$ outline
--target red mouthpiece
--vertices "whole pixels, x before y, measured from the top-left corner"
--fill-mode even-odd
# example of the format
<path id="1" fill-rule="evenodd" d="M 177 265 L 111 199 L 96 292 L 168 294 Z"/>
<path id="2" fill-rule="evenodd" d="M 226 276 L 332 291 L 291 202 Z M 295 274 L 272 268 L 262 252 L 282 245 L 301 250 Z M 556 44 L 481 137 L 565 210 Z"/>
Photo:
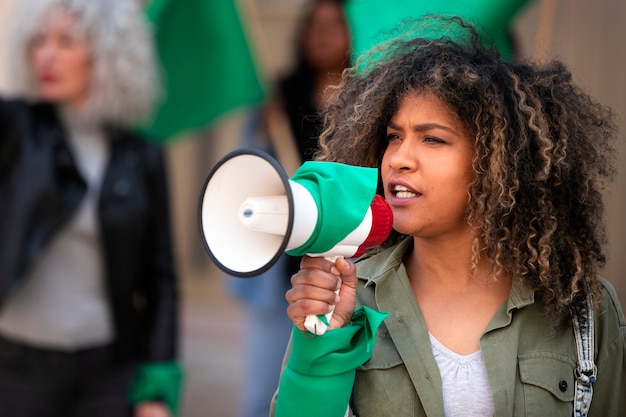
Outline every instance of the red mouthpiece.
<path id="1" fill-rule="evenodd" d="M 376 194 L 370 206 L 372 214 L 372 225 L 368 236 L 362 244 L 358 248 L 354 256 L 355 257 L 361 256 L 367 249 L 381 244 L 385 241 L 391 232 L 393 224 L 393 214 L 391 208 L 384 198 Z"/>

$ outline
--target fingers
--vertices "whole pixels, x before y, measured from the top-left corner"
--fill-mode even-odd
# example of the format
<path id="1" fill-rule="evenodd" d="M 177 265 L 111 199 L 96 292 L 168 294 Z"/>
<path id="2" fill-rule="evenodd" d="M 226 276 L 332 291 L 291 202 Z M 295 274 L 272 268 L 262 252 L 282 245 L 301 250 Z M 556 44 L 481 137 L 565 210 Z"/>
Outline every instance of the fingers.
<path id="1" fill-rule="evenodd" d="M 357 283 L 356 268 L 354 263 L 340 256 L 336 261 L 334 265 L 335 269 L 337 270 L 341 277 L 342 282 L 342 286 L 346 285 L 356 289 Z"/>
<path id="2" fill-rule="evenodd" d="M 335 264 L 335 266 L 341 275 L 340 298 L 335 307 L 333 315 L 330 321 L 330 328 L 337 328 L 342 327 L 349 323 L 355 308 L 356 300 L 357 283 L 358 281 L 356 274 L 356 267 L 354 263 L 343 258 L 338 258 Z"/>
<path id="3" fill-rule="evenodd" d="M 289 317 L 300 330 L 304 330 L 304 321 L 307 315 L 311 314 L 316 315 L 322 315 L 328 313 L 337 302 L 338 298 L 336 292 L 340 286 L 340 281 L 338 272 L 333 263 L 323 258 L 304 257 L 301 262 L 301 269 L 291 278 L 292 288 L 286 293 L 285 297 L 289 304 L 287 311 Z"/>
<path id="4" fill-rule="evenodd" d="M 301 262 L 301 269 L 291 279 L 292 287 L 286 294 L 286 298 L 289 304 L 287 311 L 288 316 L 300 330 L 304 330 L 304 321 L 307 315 L 322 315 L 328 313 L 338 306 L 342 306 L 340 310 L 341 314 L 338 320 L 331 321 L 331 328 L 343 326 L 348 322 L 354 309 L 356 294 L 356 277 L 354 264 L 342 258 L 337 259 L 337 264 L 321 257 L 304 257 Z M 343 304 L 344 294 L 344 287 L 347 297 L 346 302 Z M 343 281 L 347 278 L 347 282 Z"/>

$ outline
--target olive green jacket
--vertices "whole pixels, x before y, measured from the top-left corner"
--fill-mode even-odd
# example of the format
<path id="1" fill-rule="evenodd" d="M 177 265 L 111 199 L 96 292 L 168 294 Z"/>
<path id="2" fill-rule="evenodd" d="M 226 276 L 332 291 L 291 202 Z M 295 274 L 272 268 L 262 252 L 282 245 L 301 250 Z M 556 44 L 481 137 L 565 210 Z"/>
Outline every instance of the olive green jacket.
<path id="1" fill-rule="evenodd" d="M 359 261 L 357 267 L 359 282 L 357 303 L 381 311 L 392 312 L 379 328 L 371 359 L 357 369 L 349 416 L 368 417 L 415 417 L 420 416 L 443 417 L 444 413 L 440 374 L 432 352 L 427 329 L 401 260 L 413 243 L 408 239 L 398 245 L 370 258 Z M 492 390 L 496 416 L 534 416 L 569 417 L 573 415 L 573 406 L 577 353 L 572 325 L 568 323 L 556 328 L 545 320 L 541 304 L 535 303 L 533 292 L 516 280 L 508 299 L 498 311 L 479 340 Z M 614 289 L 604 280 L 605 298 L 595 317 L 595 361 L 598 370 L 589 417 L 626 416 L 626 322 Z"/>

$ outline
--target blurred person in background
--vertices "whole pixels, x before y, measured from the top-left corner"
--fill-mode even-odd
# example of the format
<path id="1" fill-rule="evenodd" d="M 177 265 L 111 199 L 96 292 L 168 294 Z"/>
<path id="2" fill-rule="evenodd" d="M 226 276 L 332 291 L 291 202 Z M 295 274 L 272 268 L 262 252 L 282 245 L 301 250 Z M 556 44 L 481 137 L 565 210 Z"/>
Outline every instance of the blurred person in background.
<path id="1" fill-rule="evenodd" d="M 344 10 L 344 0 L 312 0 L 307 5 L 296 38 L 295 62 L 293 70 L 278 80 L 274 99 L 270 102 L 266 114 L 269 136 L 281 133 L 271 127 L 278 113 L 284 115 L 288 121 L 290 140 L 296 145 L 298 158 L 297 167 L 307 160 L 312 160 L 318 148 L 318 142 L 322 127 L 322 120 L 320 114 L 333 97 L 335 91 L 332 87 L 340 81 L 343 70 L 351 66 L 350 51 L 351 42 L 350 31 Z M 300 258 L 296 257 L 288 257 L 287 267 L 289 276 L 298 271 Z M 277 146 L 284 143 L 272 138 L 273 143 Z"/>
<path id="2" fill-rule="evenodd" d="M 289 287 L 289 276 L 287 272 L 288 255 L 284 254 L 266 271 L 251 278 L 243 278 L 224 275 L 226 292 L 242 306 L 244 314 L 244 359 L 241 400 L 237 405 L 236 416 L 243 417 L 268 417 L 271 399 L 278 383 L 283 354 L 293 327 L 286 313 L 287 304 L 284 294 Z M 264 151 L 273 155 L 273 151 L 261 131 L 262 115 L 258 108 L 254 108 L 245 113 L 240 136 L 240 146 Z"/>
<path id="3" fill-rule="evenodd" d="M 182 372 L 176 359 L 177 325 L 177 286 L 170 231 L 166 173 L 161 149 L 133 133 L 131 127 L 148 117 L 157 91 L 151 34 L 137 1 L 24 0 L 17 4 L 12 36 L 11 85 L 15 90 L 13 99 L 0 99 L 0 415 L 13 417 L 115 416 L 162 417 L 176 414 Z"/>
<path id="4" fill-rule="evenodd" d="M 318 114 L 333 93 L 327 87 L 339 81 L 342 72 L 349 64 L 349 32 L 341 0 L 313 0 L 306 5 L 295 41 L 295 68 L 275 82 L 274 96 L 265 108 L 251 110 L 246 117 L 242 132 L 241 146 L 263 150 L 280 159 L 283 145 L 295 149 L 293 161 L 280 160 L 284 165 L 299 166 L 303 161 L 312 159 L 317 147 L 321 124 Z M 251 279 L 227 278 L 227 286 L 229 293 L 242 303 L 246 316 L 246 363 L 242 400 L 238 415 L 245 417 L 266 417 L 269 413 L 271 400 L 277 386 L 284 352 L 292 329 L 292 324 L 286 314 L 287 303 L 283 294 L 290 288 L 289 277 L 299 269 L 299 258 L 284 255 L 269 270 Z M 276 128 L 282 122 L 285 129 Z"/>
<path id="5" fill-rule="evenodd" d="M 350 66 L 350 32 L 344 11 L 342 0 L 312 0 L 308 5 L 296 38 L 296 60 L 293 70 L 278 80 L 276 99 L 272 103 L 286 114 L 300 157 L 300 163 L 312 159 L 317 147 L 322 124 L 319 114 L 332 97 L 334 90 L 327 87 L 338 84 L 344 69 Z"/>

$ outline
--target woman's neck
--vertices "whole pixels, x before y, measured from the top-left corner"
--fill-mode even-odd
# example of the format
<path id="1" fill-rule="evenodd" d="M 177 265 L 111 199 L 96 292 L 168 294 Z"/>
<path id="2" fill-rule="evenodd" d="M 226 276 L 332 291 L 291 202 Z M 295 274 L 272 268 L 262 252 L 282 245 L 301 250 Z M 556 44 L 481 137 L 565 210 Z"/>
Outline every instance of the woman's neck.
<path id="1" fill-rule="evenodd" d="M 479 340 L 488 325 L 509 295 L 512 281 L 506 276 L 495 276 L 492 266 L 486 259 L 481 259 L 475 269 L 472 268 L 471 244 L 435 244 L 415 238 L 414 249 L 404 261 L 411 286 L 429 332 L 447 348 L 462 355 L 470 354 L 480 349 Z"/>
<path id="2" fill-rule="evenodd" d="M 93 130 L 97 128 L 99 124 L 93 117 L 88 114 L 84 107 L 77 107 L 69 105 L 59 105 L 59 109 L 60 115 L 69 130 L 76 131 Z"/>
<path id="3" fill-rule="evenodd" d="M 435 285 L 444 288 L 453 288 L 457 289 L 472 286 L 486 284 L 493 280 L 493 265 L 484 257 L 480 259 L 477 265 L 473 266 L 472 238 L 449 241 L 439 241 L 435 242 L 428 240 L 414 238 L 414 248 L 405 260 L 405 265 L 410 279 L 427 280 L 430 285 Z"/>

